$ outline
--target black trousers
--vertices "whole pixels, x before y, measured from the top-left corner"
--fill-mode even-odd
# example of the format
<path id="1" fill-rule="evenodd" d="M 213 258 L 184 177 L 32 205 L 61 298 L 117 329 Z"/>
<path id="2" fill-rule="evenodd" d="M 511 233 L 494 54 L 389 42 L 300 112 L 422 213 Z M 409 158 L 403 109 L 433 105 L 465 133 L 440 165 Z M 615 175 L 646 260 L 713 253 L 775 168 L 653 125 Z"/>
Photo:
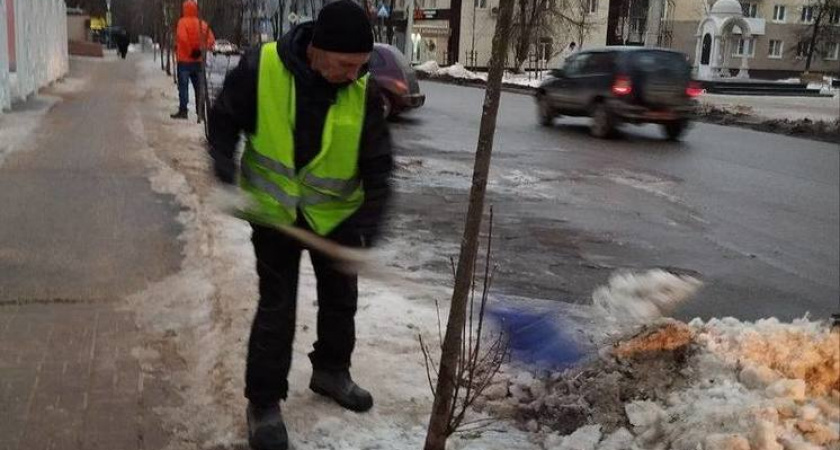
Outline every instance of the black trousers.
<path id="1" fill-rule="evenodd" d="M 270 228 L 253 225 L 252 241 L 255 251 L 259 281 L 259 304 L 252 326 L 247 355 L 245 396 L 254 404 L 275 403 L 287 397 L 288 385 L 287 379 L 292 357 L 292 347 L 296 323 L 296 302 L 300 260 L 303 248 L 299 242 Z M 317 316 L 317 340 L 309 356 L 314 369 L 327 370 L 345 370 L 349 368 L 355 343 L 355 326 L 354 319 L 358 299 L 357 276 L 343 273 L 335 269 L 333 259 L 314 251 L 309 251 L 317 282 L 318 311 Z M 356 237 L 334 239 L 345 245 L 358 245 Z"/>

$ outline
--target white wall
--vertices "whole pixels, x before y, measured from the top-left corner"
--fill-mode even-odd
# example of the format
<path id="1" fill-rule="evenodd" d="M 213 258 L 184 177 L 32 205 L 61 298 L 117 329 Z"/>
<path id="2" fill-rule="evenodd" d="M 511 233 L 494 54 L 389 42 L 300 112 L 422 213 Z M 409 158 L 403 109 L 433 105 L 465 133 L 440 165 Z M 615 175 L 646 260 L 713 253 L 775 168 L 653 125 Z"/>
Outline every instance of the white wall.
<path id="1" fill-rule="evenodd" d="M 6 0 L 0 0 L 0 112 L 7 109 L 11 106 L 11 95 L 9 83 L 8 67 L 9 57 L 8 53 L 7 32 Z"/>
<path id="2" fill-rule="evenodd" d="M 7 58 L 5 7 L 6 0 L 0 0 L 3 6 L 0 10 L 1 23 L 0 52 L 0 109 L 7 108 L 11 102 L 22 100 L 35 93 L 41 88 L 64 76 L 69 69 L 68 56 L 66 7 L 63 0 L 16 0 L 14 5 L 15 9 L 16 55 L 16 71 L 11 77 L 7 65 L 3 63 Z"/>

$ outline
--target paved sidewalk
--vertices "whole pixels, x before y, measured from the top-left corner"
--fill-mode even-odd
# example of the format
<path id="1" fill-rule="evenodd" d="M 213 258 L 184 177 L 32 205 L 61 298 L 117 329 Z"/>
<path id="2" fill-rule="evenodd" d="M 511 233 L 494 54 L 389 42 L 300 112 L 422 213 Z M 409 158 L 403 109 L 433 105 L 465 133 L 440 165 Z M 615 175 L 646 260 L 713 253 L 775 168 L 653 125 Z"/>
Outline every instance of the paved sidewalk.
<path id="1" fill-rule="evenodd" d="M 0 450 L 23 449 L 42 450 L 55 449 L 159 449 L 165 446 L 167 438 L 150 407 L 149 401 L 160 397 L 160 392 L 150 391 L 138 364 L 131 355 L 131 349 L 138 344 L 137 333 L 130 313 L 115 311 L 109 304 L 64 304 L 49 303 L 15 306 L 5 306 L 0 309 L 0 401 Z"/>
<path id="2" fill-rule="evenodd" d="M 180 230 L 175 220 L 178 209 L 169 198 L 152 193 L 139 152 L 143 144 L 133 137 L 129 123 L 135 100 L 136 67 L 132 61 L 75 61 L 71 63 L 71 78 L 91 80 L 76 92 L 55 91 L 64 99 L 51 110 L 19 151 L 7 156 L 0 170 L 0 381 L 0 450 L 97 449 L 120 450 L 156 450 L 165 447 L 170 438 L 152 409 L 174 399 L 161 377 L 144 373 L 131 351 L 140 345 L 144 334 L 136 328 L 132 312 L 124 309 L 122 298 L 177 270 L 182 256 L 177 236 Z"/>

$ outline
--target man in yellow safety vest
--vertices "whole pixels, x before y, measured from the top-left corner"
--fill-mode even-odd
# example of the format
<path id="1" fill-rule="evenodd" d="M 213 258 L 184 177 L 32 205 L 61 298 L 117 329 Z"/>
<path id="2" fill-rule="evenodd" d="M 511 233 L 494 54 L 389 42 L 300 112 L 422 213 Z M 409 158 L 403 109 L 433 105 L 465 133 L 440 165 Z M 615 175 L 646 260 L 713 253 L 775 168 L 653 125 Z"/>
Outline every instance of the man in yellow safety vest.
<path id="1" fill-rule="evenodd" d="M 258 450 L 287 449 L 288 439 L 279 404 L 287 395 L 294 333 L 299 264 L 303 245 L 266 224 L 300 227 L 345 246 L 368 247 L 376 240 L 390 193 L 389 179 L 392 169 L 391 143 L 378 87 L 365 71 L 374 44 L 368 15 L 351 0 L 340 0 L 323 7 L 316 21 L 296 26 L 277 43 L 266 44 L 245 55 L 228 77 L 209 115 L 209 145 L 216 177 L 223 183 L 238 183 L 252 198 L 253 211 L 245 214 L 250 218 L 259 279 L 259 302 L 248 345 L 245 395 L 249 401 L 247 413 L 250 446 Z M 373 406 L 372 396 L 353 381 L 349 371 L 355 340 L 354 316 L 357 304 L 357 276 L 340 272 L 328 255 L 309 249 L 316 276 L 318 301 L 317 340 L 309 356 L 314 369 L 309 388 L 351 410 L 363 413 Z M 247 143 L 241 158 L 234 157 L 241 133 Z"/>

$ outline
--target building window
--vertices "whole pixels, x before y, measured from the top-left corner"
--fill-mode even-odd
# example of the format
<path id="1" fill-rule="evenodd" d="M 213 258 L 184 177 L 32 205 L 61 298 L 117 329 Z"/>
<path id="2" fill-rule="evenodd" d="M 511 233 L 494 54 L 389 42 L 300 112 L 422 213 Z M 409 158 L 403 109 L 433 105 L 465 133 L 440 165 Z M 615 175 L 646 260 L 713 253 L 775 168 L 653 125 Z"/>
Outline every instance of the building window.
<path id="1" fill-rule="evenodd" d="M 644 32 L 646 23 L 646 18 L 631 18 L 630 23 L 630 35 L 640 35 Z"/>
<path id="2" fill-rule="evenodd" d="M 475 8 L 483 9 L 487 8 L 487 0 L 474 0 L 474 4 Z"/>
<path id="3" fill-rule="evenodd" d="M 836 43 L 830 43 L 826 45 L 825 60 L 837 60 L 840 52 L 840 43 L 834 42 Z"/>
<path id="4" fill-rule="evenodd" d="M 781 59 L 783 54 L 783 42 L 779 40 L 769 40 L 769 46 L 768 57 L 772 59 Z"/>
<path id="5" fill-rule="evenodd" d="M 773 21 L 778 22 L 784 22 L 786 18 L 786 7 L 783 5 L 774 5 Z"/>
<path id="6" fill-rule="evenodd" d="M 745 39 L 739 38 L 737 46 L 733 56 L 737 56 L 744 57 L 742 56 L 753 57 L 754 55 L 754 46 L 755 42 L 754 38 Z"/>
<path id="7" fill-rule="evenodd" d="M 804 58 L 808 56 L 810 46 L 810 42 L 799 42 L 797 46 L 796 53 L 796 57 L 800 58 Z"/>
<path id="8" fill-rule="evenodd" d="M 548 61 L 552 58 L 553 54 L 553 39 L 550 37 L 543 37 L 539 39 L 538 48 L 538 56 L 541 61 Z"/>
<path id="9" fill-rule="evenodd" d="M 587 9 L 588 13 L 593 14 L 597 12 L 598 10 L 598 0 L 587 0 Z"/>
<path id="10" fill-rule="evenodd" d="M 814 7 L 812 6 L 805 6 L 802 8 L 801 15 L 801 22 L 804 23 L 812 23 L 814 20 Z"/>
<path id="11" fill-rule="evenodd" d="M 758 18 L 758 3 L 743 3 L 742 6 L 744 16 L 748 18 Z"/>

